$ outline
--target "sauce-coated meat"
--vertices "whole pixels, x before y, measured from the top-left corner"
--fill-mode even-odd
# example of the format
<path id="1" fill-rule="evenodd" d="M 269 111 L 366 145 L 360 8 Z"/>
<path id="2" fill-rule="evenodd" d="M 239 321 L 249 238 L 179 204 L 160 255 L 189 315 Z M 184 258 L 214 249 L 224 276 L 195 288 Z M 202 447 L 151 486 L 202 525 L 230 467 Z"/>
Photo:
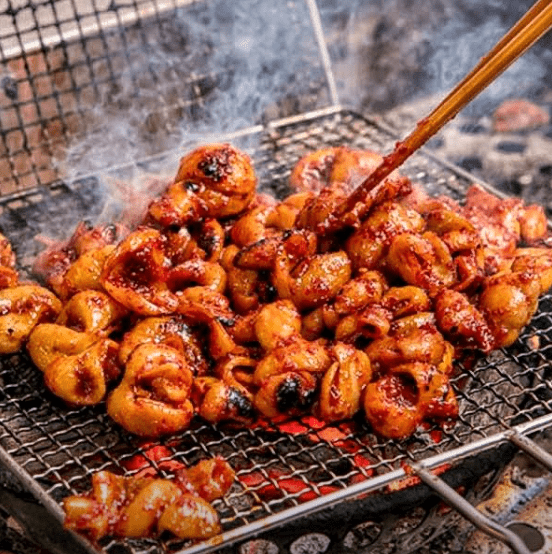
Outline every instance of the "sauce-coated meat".
<path id="1" fill-rule="evenodd" d="M 166 435 L 186 427 L 195 413 L 213 423 L 220 421 L 248 422 L 257 417 L 275 417 L 312 412 L 329 421 L 349 418 L 361 410 L 377 434 L 405 439 L 425 419 L 441 420 L 453 417 L 457 408 L 454 391 L 448 382 L 453 357 L 471 349 L 486 353 L 512 343 L 532 317 L 539 297 L 552 286 L 552 255 L 545 242 L 547 231 L 543 209 L 516 199 L 501 199 L 475 185 L 468 190 L 463 204 L 446 197 L 431 198 L 396 172 L 381 183 L 340 222 L 328 221 L 357 185 L 382 162 L 380 154 L 337 145 L 307 154 L 292 170 L 289 181 L 293 194 L 280 201 L 256 191 L 257 178 L 250 157 L 229 144 L 206 144 L 183 156 L 174 180 L 151 202 L 145 218 L 135 229 L 81 224 L 66 243 L 41 255 L 37 268 L 63 300 L 63 305 L 54 297 L 32 308 L 28 301 L 4 300 L 4 324 L 25 319 L 4 343 L 13 351 L 26 343 L 51 389 L 71 403 L 78 403 L 77 394 L 65 392 L 56 375 L 70 375 L 84 402 L 107 397 L 108 413 L 130 432 L 146 436 Z M 7 272 L 15 270 L 9 241 L 1 239 L 0 260 Z M 91 365 L 87 360 L 108 343 L 109 360 Z M 18 286 L 7 286 L 4 296 L 20 294 Z M 76 363 L 81 369 L 71 372 L 65 368 Z M 53 337 L 48 334 L 51 325 L 58 330 Z M 112 377 L 122 374 L 115 387 Z"/>
<path id="2" fill-rule="evenodd" d="M 108 535 L 123 537 L 155 537 L 166 531 L 181 539 L 205 539 L 217 534 L 221 529 L 218 514 L 210 503 L 224 495 L 233 483 L 235 475 L 229 464 L 220 458 L 205 459 L 188 468 L 183 466 L 175 471 L 171 479 L 137 475 L 123 476 L 107 471 L 99 471 L 92 476 L 91 490 L 87 493 L 67 497 L 63 504 L 65 512 L 65 527 L 82 533 L 96 541 Z"/>
<path id="3" fill-rule="evenodd" d="M 484 353 L 512 344 L 533 316 L 540 296 L 552 286 L 552 253 L 546 244 L 547 228 L 543 210 L 516 199 L 501 199 L 475 185 L 468 190 L 464 204 L 448 198 L 431 198 L 397 173 L 377 185 L 338 221 L 332 220 L 354 189 L 381 161 L 380 155 L 343 146 L 310 153 L 291 171 L 290 184 L 295 193 L 281 201 L 256 192 L 257 179 L 250 157 L 229 144 L 203 145 L 183 157 L 174 180 L 150 204 L 145 217 L 134 229 L 81 224 L 67 242 L 44 251 L 35 267 L 50 289 L 19 281 L 9 241 L 0 235 L 0 342 L 2 354 L 26 348 L 51 391 L 73 406 L 106 402 L 108 415 L 128 432 L 145 437 L 171 435 L 187 428 L 195 415 L 213 424 L 248 425 L 257 418 L 279 418 L 310 413 L 326 421 L 338 421 L 362 414 L 375 434 L 397 440 L 407 439 L 423 423 L 455 420 L 459 403 L 450 379 L 455 360 L 474 349 Z M 207 492 L 196 495 L 198 475 L 221 475 L 220 466 L 191 470 L 185 487 L 182 475 L 169 482 L 156 478 L 133 484 L 102 472 L 96 479 L 92 493 L 66 501 L 67 525 L 97 538 L 109 534 L 137 536 L 169 531 L 181 538 L 200 538 L 221 531 Z M 111 508 L 97 507 L 109 497 Z"/>

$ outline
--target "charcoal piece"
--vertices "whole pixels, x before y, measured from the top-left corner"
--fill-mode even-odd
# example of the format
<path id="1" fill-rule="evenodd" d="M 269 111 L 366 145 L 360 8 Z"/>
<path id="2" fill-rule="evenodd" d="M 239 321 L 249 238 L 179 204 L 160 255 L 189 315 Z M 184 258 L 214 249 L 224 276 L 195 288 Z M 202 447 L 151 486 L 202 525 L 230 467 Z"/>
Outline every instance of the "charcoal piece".
<path id="1" fill-rule="evenodd" d="M 486 127 L 481 124 L 477 123 L 465 123 L 458 128 L 462 133 L 475 135 L 480 134 L 486 133 L 487 131 Z"/>
<path id="2" fill-rule="evenodd" d="M 523 153 L 526 149 L 526 145 L 522 143 L 518 142 L 510 141 L 502 141 L 496 145 L 496 150 L 506 153 Z"/>
<path id="3" fill-rule="evenodd" d="M 474 156 L 470 156 L 462 159 L 458 162 L 458 165 L 467 171 L 480 170 L 483 168 L 483 164 L 481 158 Z"/>

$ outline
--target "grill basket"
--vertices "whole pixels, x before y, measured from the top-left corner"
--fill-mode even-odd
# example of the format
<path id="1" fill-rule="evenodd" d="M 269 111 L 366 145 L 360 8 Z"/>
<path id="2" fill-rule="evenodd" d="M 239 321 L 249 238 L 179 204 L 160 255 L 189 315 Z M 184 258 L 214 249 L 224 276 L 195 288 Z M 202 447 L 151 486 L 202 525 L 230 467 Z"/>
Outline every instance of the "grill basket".
<path id="1" fill-rule="evenodd" d="M 361 420 L 328 426 L 310 418 L 295 419 L 278 426 L 240 429 L 195 421 L 189 430 L 162 440 L 145 442 L 124 432 L 107 417 L 104 406 L 70 410 L 45 389 L 41 376 L 24 353 L 2 358 L 0 368 L 0 458 L 7 472 L 0 474 L 4 486 L 0 500 L 42 545 L 52 552 L 97 552 L 101 546 L 109 554 L 184 552 L 295 552 L 412 552 L 451 526 L 459 514 L 441 503 L 439 488 L 426 477 L 426 470 L 438 470 L 440 478 L 474 504 L 484 498 L 518 448 L 524 448 L 521 438 L 550 425 L 552 334 L 552 297 L 545 296 L 535 317 L 516 344 L 463 369 L 453 383 L 460 401 L 460 418 L 452 427 L 423 429 L 406 442 L 384 441 L 375 437 Z M 136 181 L 138 176 L 172 174 L 183 147 L 182 130 L 212 119 L 220 89 L 230 90 L 241 60 L 230 57 L 222 70 L 211 65 L 216 50 L 230 47 L 230 42 L 193 42 L 189 25 L 180 30 L 178 20 L 197 21 L 212 15 L 203 2 L 170 3 L 49 1 L 22 3 L 8 0 L 0 5 L 0 59 L 4 76 L 0 80 L 0 229 L 12 242 L 24 276 L 41 247 L 37 236 L 66 237 L 81 219 L 97 220 L 116 214 L 117 206 L 106 209 L 106 192 L 113 183 Z M 63 497 L 88 490 L 91 475 L 102 469 L 129 475 L 148 465 L 163 474 L 163 465 L 173 459 L 188 465 L 215 455 L 222 455 L 236 470 L 238 479 L 227 496 L 215 503 L 225 532 L 215 540 L 194 544 L 169 538 L 138 540 L 109 540 L 96 547 L 61 529 Z M 398 137 L 382 123 L 332 104 L 332 84 L 325 70 L 324 53 L 317 59 L 317 20 L 302 2 L 286 2 L 290 19 L 307 44 L 296 60 L 310 64 L 298 97 L 264 105 L 264 113 L 279 116 L 215 137 L 232 142 L 252 156 L 262 188 L 284 196 L 291 169 L 304 154 L 318 148 L 343 144 L 388 153 Z M 419 152 L 401 170 L 432 194 L 446 194 L 460 200 L 473 177 L 426 152 Z M 105 116 L 132 120 L 126 129 L 135 145 L 128 162 L 116 164 L 102 156 L 91 164 L 85 148 L 101 136 Z M 159 44 L 170 54 L 160 66 L 153 55 Z M 166 33 L 179 29 L 181 41 L 166 41 Z M 148 116 L 134 120 L 130 108 Z M 134 94 L 127 100 L 129 82 Z"/>

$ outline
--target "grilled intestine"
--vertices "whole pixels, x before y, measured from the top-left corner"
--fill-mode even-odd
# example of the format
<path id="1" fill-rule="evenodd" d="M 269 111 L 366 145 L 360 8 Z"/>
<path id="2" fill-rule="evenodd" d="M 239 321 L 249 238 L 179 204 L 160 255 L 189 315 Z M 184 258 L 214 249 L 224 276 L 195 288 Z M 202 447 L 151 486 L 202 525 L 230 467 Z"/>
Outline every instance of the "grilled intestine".
<path id="1" fill-rule="evenodd" d="M 9 241 L 4 235 L 0 233 L 0 354 L 12 354 L 24 348 L 30 334 L 37 324 L 54 321 L 62 309 L 62 303 L 52 291 L 35 282 L 21 281 L 19 274 L 16 269 L 16 257 Z"/>
<path id="2" fill-rule="evenodd" d="M 256 418 L 272 419 L 309 413 L 330 422 L 363 414 L 376 435 L 405 440 L 425 421 L 449 422 L 458 416 L 458 404 L 450 379 L 457 370 L 454 361 L 474 352 L 486 353 L 513 344 L 536 310 L 539 297 L 552 285 L 552 251 L 546 246 L 547 222 L 542 208 L 514 199 L 502 199 L 473 184 L 463 205 L 447 197 L 430 197 L 406 178 L 394 172 L 348 220 L 354 224 L 326 225 L 333 211 L 382 160 L 378 154 L 341 146 L 310 153 L 298 163 L 289 180 L 294 194 L 281 201 L 256 192 L 256 177 L 249 156 L 227 144 L 208 144 L 182 157 L 175 180 L 152 202 L 142 223 L 130 230 L 117 225 L 94 227 L 81 224 L 67 242 L 40 255 L 34 269 L 50 289 L 23 288 L 15 278 L 5 280 L 4 318 L 18 310 L 24 315 L 15 340 L 3 325 L 3 341 L 13 351 L 25 344 L 51 391 L 73 406 L 106 401 L 109 416 L 131 433 L 149 438 L 179 432 L 197 415 L 213 423 L 248 424 Z M 10 246 L 3 239 L 0 260 L 7 276 L 15 271 Z"/>
<path id="3" fill-rule="evenodd" d="M 66 527 L 84 534 L 95 541 L 107 536 L 128 537 L 135 538 L 157 536 L 166 531 L 181 539 L 206 539 L 222 531 L 218 514 L 211 503 L 224 495 L 233 483 L 235 475 L 228 463 L 220 458 L 204 459 L 187 469 L 182 463 L 170 478 L 136 474 L 129 476 L 121 476 L 106 470 L 95 473 L 92 477 L 91 491 L 65 498 L 63 503 Z"/>

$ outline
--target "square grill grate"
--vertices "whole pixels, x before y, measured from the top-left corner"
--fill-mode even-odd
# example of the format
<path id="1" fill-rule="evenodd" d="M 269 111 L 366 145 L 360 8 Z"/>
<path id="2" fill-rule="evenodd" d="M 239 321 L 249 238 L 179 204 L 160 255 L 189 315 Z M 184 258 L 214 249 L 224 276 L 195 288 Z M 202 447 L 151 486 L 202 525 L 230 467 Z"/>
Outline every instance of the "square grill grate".
<path id="1" fill-rule="evenodd" d="M 164 464 L 174 459 L 189 465 L 202 458 L 221 455 L 236 469 L 237 479 L 229 494 L 215 504 L 229 538 L 216 548 L 246 539 L 251 533 L 266 530 L 269 519 L 292 514 L 308 528 L 310 512 L 324 506 L 325 499 L 336 493 L 347 495 L 352 486 L 361 482 L 381 489 L 378 494 L 401 493 L 402 484 L 391 480 L 382 490 L 377 482 L 411 462 L 442 454 L 445 465 L 462 465 L 463 461 L 446 454 L 472 441 L 485 438 L 550 411 L 552 335 L 551 297 L 544 297 L 538 314 L 515 345 L 464 367 L 453 383 L 460 400 L 460 419 L 445 429 L 427 428 L 404 442 L 378 440 L 361 420 L 328 426 L 311 418 L 291 420 L 280 427 L 270 425 L 241 429 L 195 421 L 188 431 L 157 441 L 143 441 L 120 430 L 105 413 L 105 406 L 73 410 L 59 402 L 43 387 L 42 376 L 24 354 L 4 358 L 0 367 L 0 443 L 17 466 L 29 474 L 57 505 L 66 495 L 87 491 L 92 473 L 104 469 L 132 475 L 140 465 L 150 465 L 162 474 Z M 397 138 L 373 121 L 346 110 L 328 110 L 279 121 L 232 137 L 234 143 L 252 155 L 262 188 L 285 195 L 288 175 L 299 158 L 313 149 L 342 144 L 388 152 Z M 93 218 L 101 209 L 99 179 L 93 177 L 1 200 L 0 229 L 13 243 L 25 271 L 40 247 L 33 237 L 46 231 L 54 220 L 64 233 L 83 218 Z M 421 183 L 432 194 L 447 194 L 460 200 L 470 181 L 464 174 L 423 152 L 412 157 L 402 169 L 414 182 Z M 145 552 L 202 551 L 201 546 L 193 546 L 177 540 L 111 541 L 104 545 L 108 553 Z M 174 152 L 138 163 L 141 170 L 152 173 L 174 158 Z M 151 454 L 162 447 L 161 459 Z"/>
<path id="2" fill-rule="evenodd" d="M 109 182 L 126 180 L 129 175 L 171 174 L 188 134 L 220 127 L 220 90 L 230 98 L 230 133 L 216 139 L 229 140 L 252 155 L 262 187 L 283 197 L 291 169 L 303 155 L 317 148 L 345 144 L 389 153 L 397 137 L 380 123 L 335 107 L 307 1 L 291 0 L 278 4 L 270 0 L 235 0 L 230 18 L 223 0 L 0 0 L 0 229 L 13 243 L 23 275 L 30 276 L 31 262 L 42 247 L 37 237 L 65 238 L 80 220 L 103 217 Z M 514 346 L 463 368 L 454 382 L 462 412 L 456 424 L 445 429 L 427 428 L 405 442 L 379 441 L 361 420 L 328 426 L 311 418 L 292 420 L 283 425 L 238 429 L 195 421 L 189 431 L 158 441 L 145 442 L 122 431 L 105 415 L 105 406 L 75 410 L 67 407 L 45 390 L 41 376 L 24 353 L 0 359 L 0 455 L 14 473 L 30 478 L 29 492 L 40 499 L 57 520 L 63 519 L 60 502 L 67 495 L 87 491 L 92 473 L 104 469 L 132 475 L 145 464 L 162 474 L 171 460 L 191 464 L 205 457 L 223 455 L 237 471 L 237 480 L 229 495 L 215 503 L 225 532 L 219 543 L 194 545 L 176 540 L 110 540 L 102 545 L 109 554 L 220 551 L 287 522 L 285 531 L 329 528 L 326 520 L 316 518 L 322 508 L 330 509 L 331 526 L 348 525 L 342 551 L 385 552 L 415 550 L 414 533 L 423 540 L 454 517 L 437 511 L 435 527 L 419 525 L 430 519 L 425 497 L 395 477 L 407 463 L 440 457 L 441 467 L 468 468 L 454 483 L 469 488 L 472 501 L 477 501 L 487 489 L 465 479 L 470 472 L 488 480 L 504 461 L 495 451 L 476 454 L 473 463 L 456 453 L 467 444 L 486 440 L 551 412 L 552 299 L 547 295 L 528 329 Z M 433 194 L 448 194 L 460 201 L 472 177 L 422 152 L 409 160 L 402 171 Z M 242 82 L 244 68 L 261 82 L 262 102 L 250 97 L 239 103 L 234 91 Z M 290 46 L 284 62 L 277 45 Z M 398 520 L 396 514 L 410 510 L 409 518 Z M 111 140 L 101 142 L 108 130 Z"/>
<path id="3" fill-rule="evenodd" d="M 1 0 L 0 5 L 0 196 L 61 181 L 71 171 L 88 172 L 125 160 L 157 154 L 178 146 L 187 133 L 225 124 L 246 127 L 246 120 L 269 114 L 291 115 L 327 106 L 329 98 L 322 65 L 305 1 L 293 0 L 276 4 L 268 0 L 235 1 L 230 8 L 224 1 L 188 0 Z M 97 151 L 93 160 L 89 160 L 89 150 Z M 290 52 L 282 60 L 282 51 Z"/>

